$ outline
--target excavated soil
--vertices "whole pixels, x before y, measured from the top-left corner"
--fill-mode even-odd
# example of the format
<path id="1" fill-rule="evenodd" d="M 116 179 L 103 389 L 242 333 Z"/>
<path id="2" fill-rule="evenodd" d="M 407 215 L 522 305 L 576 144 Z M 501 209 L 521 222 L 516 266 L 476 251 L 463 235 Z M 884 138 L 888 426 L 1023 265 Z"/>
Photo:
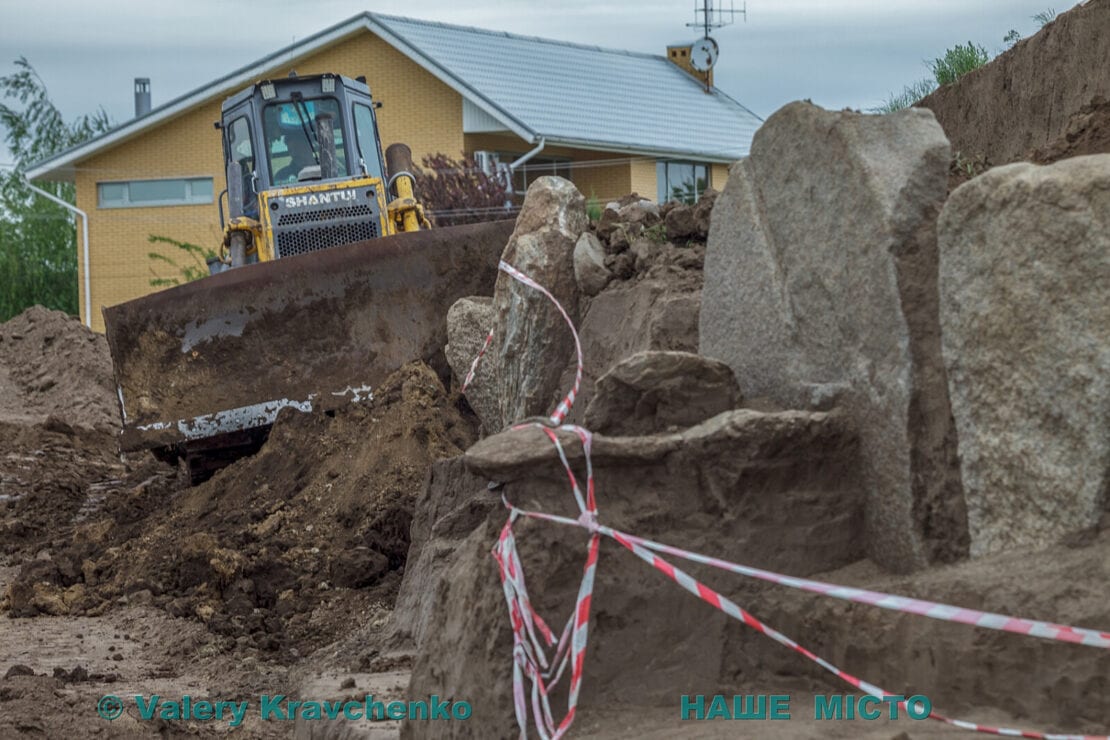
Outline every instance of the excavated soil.
<path id="1" fill-rule="evenodd" d="M 74 526 L 94 516 L 103 502 L 125 497 L 134 486 L 164 489 L 175 484 L 176 473 L 150 459 L 139 458 L 136 464 L 122 463 L 115 451 L 115 440 L 107 433 L 69 426 L 58 417 L 51 417 L 44 425 L 22 425 L 0 420 L 0 556 L 8 556 L 17 562 L 24 557 L 33 557 L 35 551 L 64 541 Z"/>
<path id="2" fill-rule="evenodd" d="M 473 425 L 452 406 L 438 377 L 422 363 L 410 364 L 392 375 L 380 388 L 374 403 L 329 413 L 307 414 L 292 412 L 280 416 L 262 450 L 194 488 L 166 485 L 164 476 L 106 497 L 100 511 L 74 524 L 71 536 L 22 568 L 11 589 L 8 607 L 13 618 L 40 614 L 99 615 L 118 603 L 147 604 L 204 623 L 209 631 L 280 659 L 295 659 L 349 630 L 351 616 L 367 613 L 375 604 L 391 603 L 405 564 L 415 497 L 432 460 L 459 454 L 475 439 Z"/>
<path id="3" fill-rule="evenodd" d="M 119 411 L 110 359 L 104 337 L 84 327 L 77 318 L 35 305 L 0 326 L 0 420 L 24 423 L 44 422 L 52 415 L 71 426 L 111 430 L 119 426 Z"/>
<path id="4" fill-rule="evenodd" d="M 1072 116 L 1099 97 L 1110 98 L 1110 66 L 1104 62 L 1110 57 L 1110 0 L 1088 0 L 1063 13 L 1033 36 L 1019 42 L 992 62 L 966 74 L 954 83 L 942 87 L 922 100 L 918 105 L 931 109 L 951 142 L 953 152 L 961 152 L 966 159 L 984 158 L 994 166 L 1027 159 L 1029 152 L 1039 150 L 1066 136 Z"/>

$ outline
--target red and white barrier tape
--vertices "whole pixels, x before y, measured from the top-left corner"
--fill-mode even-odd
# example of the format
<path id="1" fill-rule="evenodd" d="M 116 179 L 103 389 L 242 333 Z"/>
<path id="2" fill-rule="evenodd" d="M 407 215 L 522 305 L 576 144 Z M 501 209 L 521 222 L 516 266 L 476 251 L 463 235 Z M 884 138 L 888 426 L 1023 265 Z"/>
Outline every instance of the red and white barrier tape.
<path id="1" fill-rule="evenodd" d="M 603 525 L 586 523 L 566 517 L 521 509 L 508 505 L 512 516 L 538 519 L 588 529 L 593 537 L 597 534 L 609 536 L 688 591 L 727 614 L 797 652 L 853 686 L 877 698 L 894 695 L 836 667 L 754 617 L 738 605 L 648 549 L 665 551 L 690 560 L 746 574 L 761 573 L 764 580 L 800 587 L 792 581 L 824 587 L 830 590 L 806 589 L 832 596 L 831 590 L 842 588 L 819 582 L 798 579 L 710 558 L 634 536 Z M 1095 636 L 1104 634 L 1095 631 L 1012 618 L 927 602 L 918 602 L 938 609 L 959 611 L 1023 623 L 1022 627 L 1015 629 L 986 620 L 979 622 L 962 619 L 950 619 L 940 614 L 931 614 L 893 606 L 891 601 L 902 597 L 851 589 L 870 596 L 883 597 L 888 601 L 883 608 L 1023 634 L 1032 634 L 1053 640 L 1106 647 L 1096 642 L 1074 639 L 1066 634 L 1084 633 Z M 997 735 L 1058 740 L 1108 740 L 1108 735 L 1090 736 L 1042 733 L 981 725 L 950 718 L 932 711 L 928 717 L 960 728 Z M 1024 629 L 1025 624 L 1065 631 L 1055 635 Z M 853 598 L 848 600 L 879 606 L 876 602 Z M 906 701 L 897 703 L 905 709 Z"/>
<path id="2" fill-rule="evenodd" d="M 1110 649 L 1110 633 L 1095 630 L 1015 617 L 895 595 L 790 576 L 706 556 L 602 526 L 597 530 L 623 543 L 627 541 L 645 548 L 709 566 L 773 583 L 857 603 L 861 603 L 894 611 L 1022 635 L 1027 635 L 1055 641 Z M 579 521 L 554 515 L 520 510 L 521 515 L 573 526 L 583 526 Z"/>
<path id="3" fill-rule="evenodd" d="M 580 688 L 588 633 L 589 616 L 601 535 L 609 536 L 688 591 L 719 610 L 797 652 L 854 687 L 876 698 L 895 696 L 836 667 L 759 620 L 732 601 L 655 554 L 653 550 L 725 570 L 798 589 L 901 612 L 1058 641 L 1110 649 L 1110 633 L 1002 615 L 787 576 L 702 555 L 624 533 L 598 523 L 591 457 L 592 436 L 589 431 L 575 425 L 562 425 L 578 393 L 583 371 L 581 346 L 576 329 L 561 305 L 546 289 L 502 260 L 498 267 L 518 281 L 543 293 L 557 308 L 573 333 L 577 354 L 577 370 L 574 386 L 550 417 L 551 425 L 533 424 L 513 427 L 519 429 L 531 426 L 540 428 L 552 443 L 567 474 L 580 512 L 578 519 L 519 509 L 502 497 L 510 515 L 492 552 L 498 564 L 512 627 L 514 643 L 514 707 L 522 738 L 527 738 L 528 708 L 524 693 L 524 678 L 531 680 L 532 717 L 542 740 L 563 737 L 574 720 Z M 590 533 L 584 572 L 574 610 L 558 640 L 530 604 L 512 526 L 520 516 L 584 528 Z M 959 728 L 988 734 L 1044 740 L 1110 740 L 1110 735 L 1092 736 L 1044 733 L 989 726 L 950 718 L 932 711 L 928 717 Z M 585 499 L 555 430 L 573 432 L 582 443 L 587 470 L 587 489 Z M 549 691 L 563 675 L 569 658 L 571 679 L 567 713 L 556 727 L 548 699 Z M 471 381 L 481 353 L 472 366 L 465 385 Z M 549 659 L 545 651 L 554 645 L 556 653 Z M 908 711 L 906 700 L 897 703 Z"/>

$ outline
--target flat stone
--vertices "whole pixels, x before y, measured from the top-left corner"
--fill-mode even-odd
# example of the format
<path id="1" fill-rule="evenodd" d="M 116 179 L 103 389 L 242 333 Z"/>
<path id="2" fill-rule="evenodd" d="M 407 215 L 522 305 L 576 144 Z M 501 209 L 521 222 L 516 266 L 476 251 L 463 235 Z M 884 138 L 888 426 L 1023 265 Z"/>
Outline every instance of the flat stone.
<path id="1" fill-rule="evenodd" d="M 635 354 L 618 362 L 597 381 L 585 418 L 587 428 L 609 434 L 640 435 L 667 430 L 672 427 L 689 427 L 736 406 L 740 399 L 740 392 L 731 369 L 724 363 L 687 352 L 663 351 L 648 351 Z"/>

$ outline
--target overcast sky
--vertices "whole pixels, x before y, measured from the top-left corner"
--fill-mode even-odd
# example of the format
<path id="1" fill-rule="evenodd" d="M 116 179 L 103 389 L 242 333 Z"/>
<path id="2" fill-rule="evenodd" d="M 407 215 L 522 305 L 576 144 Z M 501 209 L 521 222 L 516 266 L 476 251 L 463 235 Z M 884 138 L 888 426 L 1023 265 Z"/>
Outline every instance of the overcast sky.
<path id="1" fill-rule="evenodd" d="M 150 77 L 154 107 L 302 38 L 366 10 L 659 54 L 670 43 L 701 35 L 684 25 L 694 20 L 694 0 L 382 0 L 369 4 L 353 0 L 172 0 L 115 0 L 111 3 L 82 0 L 0 1 L 0 71 L 10 73 L 13 59 L 25 55 L 44 79 L 54 100 L 68 118 L 103 106 L 118 124 L 133 116 L 132 78 Z M 996 54 L 1010 28 L 1030 36 L 1039 26 L 1030 16 L 1047 8 L 1048 0 L 748 0 L 748 18 L 712 32 L 721 49 L 716 85 L 764 118 L 786 102 L 806 97 L 827 108 L 870 108 L 926 73 L 923 63 L 955 44 L 974 40 Z M 1061 13 L 1076 2 L 1066 0 L 1053 6 Z"/>

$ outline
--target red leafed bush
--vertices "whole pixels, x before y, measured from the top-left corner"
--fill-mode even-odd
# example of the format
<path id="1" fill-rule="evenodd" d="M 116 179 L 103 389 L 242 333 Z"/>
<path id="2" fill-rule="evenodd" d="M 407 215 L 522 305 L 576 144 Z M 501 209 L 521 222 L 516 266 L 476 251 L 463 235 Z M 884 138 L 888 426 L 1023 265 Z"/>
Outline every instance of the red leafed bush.
<path id="1" fill-rule="evenodd" d="M 499 175 L 486 175 L 473 160 L 464 154 L 460 161 L 442 153 L 423 157 L 423 167 L 414 167 L 416 196 L 423 205 L 430 220 L 438 227 L 497 220 L 513 217 L 516 211 L 511 205 L 507 206 L 512 200 L 505 182 Z"/>

